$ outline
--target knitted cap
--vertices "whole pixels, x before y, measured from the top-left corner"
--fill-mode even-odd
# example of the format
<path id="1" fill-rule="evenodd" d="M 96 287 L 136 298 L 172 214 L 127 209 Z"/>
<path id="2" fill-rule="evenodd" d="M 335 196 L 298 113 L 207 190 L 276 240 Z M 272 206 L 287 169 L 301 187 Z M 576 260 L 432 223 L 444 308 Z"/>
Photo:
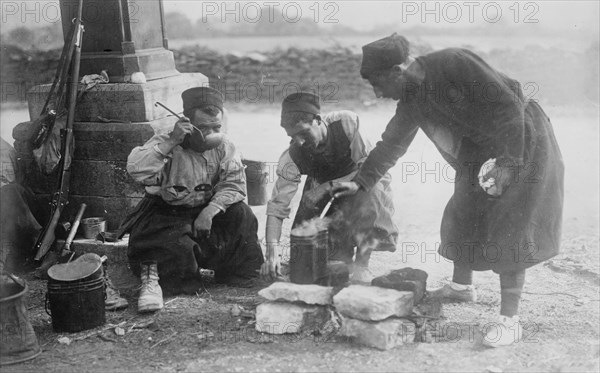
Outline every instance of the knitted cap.
<path id="1" fill-rule="evenodd" d="M 360 73 L 364 79 L 368 79 L 371 74 L 378 71 L 389 69 L 395 65 L 403 63 L 407 59 L 409 52 L 409 43 L 407 39 L 395 33 L 394 34 L 365 45 L 362 47 L 363 55 Z"/>
<path id="2" fill-rule="evenodd" d="M 184 111 L 195 108 L 199 108 L 204 107 L 208 105 L 213 105 L 219 108 L 222 113 L 223 109 L 223 95 L 217 90 L 213 88 L 209 87 L 195 87 L 187 90 L 182 93 L 183 107 Z"/>
<path id="3" fill-rule="evenodd" d="M 295 124 L 297 123 L 291 123 L 289 119 L 295 118 L 297 113 L 306 113 L 316 115 L 320 115 L 320 96 L 306 92 L 300 92 L 288 95 L 283 101 L 282 105 L 281 126 L 284 127 Z"/>

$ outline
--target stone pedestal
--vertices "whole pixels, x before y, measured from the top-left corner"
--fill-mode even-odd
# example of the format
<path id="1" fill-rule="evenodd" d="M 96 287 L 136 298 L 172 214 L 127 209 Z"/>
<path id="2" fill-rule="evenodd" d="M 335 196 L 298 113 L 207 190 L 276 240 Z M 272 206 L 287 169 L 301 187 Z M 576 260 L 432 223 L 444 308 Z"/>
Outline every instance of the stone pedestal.
<path id="1" fill-rule="evenodd" d="M 181 74 L 175 68 L 172 52 L 169 51 L 164 27 L 162 1 L 158 0 L 137 1 L 133 0 L 84 0 L 82 15 L 85 30 L 82 43 L 81 75 L 98 74 L 103 70 L 107 71 L 111 83 L 97 85 L 84 93 L 77 105 L 74 126 L 75 149 L 72 163 L 69 202 L 61 219 L 72 221 L 80 204 L 85 202 L 88 206 L 84 217 L 101 216 L 107 218 L 107 229 L 114 230 L 144 195 L 144 189 L 130 178 L 126 170 L 127 156 L 134 147 L 143 144 L 157 131 L 171 127 L 177 119 L 161 107 L 155 107 L 155 102 L 160 101 L 178 113 L 182 112 L 181 92 L 189 88 L 208 85 L 208 78 L 201 74 Z M 33 160 L 32 150 L 28 144 L 28 130 L 19 126 L 13 133 L 15 145 L 22 168 L 26 172 L 25 181 L 42 201 L 50 201 L 57 187 L 58 173 L 48 176 L 42 174 Z M 29 112 L 32 120 L 38 117 L 50 88 L 50 84 L 33 87 L 28 93 Z M 72 20 L 77 13 L 78 0 L 60 0 L 64 34 L 68 36 Z M 147 81 L 140 84 L 130 83 L 132 73 L 143 73 Z M 46 216 L 39 217 L 47 220 L 51 211 L 48 206 Z"/>
<path id="2" fill-rule="evenodd" d="M 75 216 L 80 204 L 85 202 L 88 206 L 84 216 L 106 216 L 108 230 L 116 229 L 125 216 L 130 212 L 144 195 L 144 188 L 131 179 L 126 170 L 127 157 L 133 148 L 144 143 L 157 131 L 166 130 L 174 124 L 176 119 L 163 109 L 154 107 L 154 102 L 159 101 L 168 104 L 177 112 L 182 112 L 180 92 L 191 87 L 207 84 L 207 80 L 202 74 L 181 74 L 175 77 L 157 80 L 143 84 L 117 84 L 102 86 L 95 94 L 88 92 L 82 97 L 82 104 L 78 106 L 74 131 L 75 145 L 71 173 L 69 202 L 62 220 L 69 220 Z M 47 176 L 41 173 L 33 159 L 32 149 L 28 147 L 25 128 L 17 127 L 14 132 L 15 144 L 22 168 L 25 172 L 25 182 L 42 201 L 50 201 L 52 193 L 56 190 L 58 173 Z M 45 96 L 41 93 L 48 87 L 42 86 L 29 94 L 29 108 L 32 118 L 40 111 Z M 98 116 L 108 119 L 124 121 L 129 123 L 107 123 L 99 121 Z M 114 97 L 122 97 L 126 94 L 130 95 L 130 100 L 117 101 Z M 111 85 L 115 96 L 109 95 Z"/>
<path id="3" fill-rule="evenodd" d="M 106 70 L 112 82 L 129 82 L 132 74 L 136 72 L 142 72 L 148 80 L 164 78 L 178 74 L 175 66 L 172 52 L 168 50 L 168 42 L 164 22 L 164 15 L 162 1 L 158 0 L 83 0 L 82 20 L 85 28 L 82 45 L 81 75 L 98 74 L 102 70 Z M 64 35 L 68 35 L 72 20 L 77 14 L 78 0 L 60 0 L 61 16 Z"/>
<path id="4" fill-rule="evenodd" d="M 181 93 L 188 88 L 203 86 L 208 86 L 208 78 L 201 73 L 177 73 L 177 75 L 147 82 L 142 84 L 124 83 L 117 83 L 99 84 L 85 93 L 77 103 L 75 118 L 75 122 L 100 122 L 99 117 L 110 120 L 117 120 L 121 122 L 153 122 L 169 116 L 173 118 L 171 114 L 163 108 L 154 104 L 158 101 L 179 113 L 183 112 Z M 33 87 L 27 94 L 30 117 L 35 118 L 39 115 L 51 86 L 50 84 Z"/>

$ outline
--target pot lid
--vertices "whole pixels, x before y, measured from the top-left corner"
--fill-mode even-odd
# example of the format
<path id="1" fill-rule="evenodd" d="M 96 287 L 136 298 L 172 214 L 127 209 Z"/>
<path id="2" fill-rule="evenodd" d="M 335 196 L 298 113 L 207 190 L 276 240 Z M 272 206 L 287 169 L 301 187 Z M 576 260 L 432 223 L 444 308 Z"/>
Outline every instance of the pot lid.
<path id="1" fill-rule="evenodd" d="M 92 253 L 86 253 L 71 262 L 58 264 L 51 267 L 48 271 L 48 275 L 51 279 L 59 281 L 74 281 L 83 279 L 95 273 L 102 266 L 103 258 L 96 254 Z"/>

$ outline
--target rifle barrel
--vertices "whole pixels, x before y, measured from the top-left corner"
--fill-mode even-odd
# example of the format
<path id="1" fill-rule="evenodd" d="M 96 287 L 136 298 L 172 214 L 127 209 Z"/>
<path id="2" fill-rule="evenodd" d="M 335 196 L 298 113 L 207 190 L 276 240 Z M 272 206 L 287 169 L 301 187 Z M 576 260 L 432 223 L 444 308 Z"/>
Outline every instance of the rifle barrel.
<path id="1" fill-rule="evenodd" d="M 61 173 L 60 173 L 58 190 L 53 201 L 53 206 L 52 217 L 38 238 L 35 247 L 37 251 L 35 258 L 36 261 L 41 260 L 49 250 L 55 239 L 54 231 L 59 221 L 61 213 L 68 202 L 71 160 L 73 137 L 73 126 L 78 92 L 81 51 L 83 29 L 82 20 L 82 12 L 83 0 L 79 0 L 78 5 L 78 16 L 75 20 L 73 34 L 75 38 L 74 42 L 72 46 L 74 55 L 72 56 L 71 67 L 71 79 L 69 89 L 69 96 L 67 120 L 65 131 L 66 135 L 64 144 L 61 150 L 63 157 L 61 161 Z"/>

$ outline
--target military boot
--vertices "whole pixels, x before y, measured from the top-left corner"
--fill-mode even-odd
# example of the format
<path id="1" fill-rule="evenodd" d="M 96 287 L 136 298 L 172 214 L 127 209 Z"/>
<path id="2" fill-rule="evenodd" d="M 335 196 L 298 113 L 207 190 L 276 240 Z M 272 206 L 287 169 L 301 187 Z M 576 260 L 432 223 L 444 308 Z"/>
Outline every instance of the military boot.
<path id="1" fill-rule="evenodd" d="M 107 259 L 103 263 L 103 273 L 105 284 L 106 295 L 105 304 L 105 310 L 112 311 L 122 309 L 128 307 L 128 301 L 121 296 L 119 291 L 114 285 L 109 277 L 108 272 L 108 268 Z"/>
<path id="2" fill-rule="evenodd" d="M 105 310 L 112 311 L 122 309 L 128 307 L 128 301 L 122 297 L 117 289 L 113 284 L 111 280 L 106 275 L 105 281 L 106 287 L 106 291 Z"/>
<path id="3" fill-rule="evenodd" d="M 428 296 L 432 298 L 437 298 L 443 301 L 452 303 L 453 302 L 459 303 L 460 302 L 476 302 L 477 298 L 477 293 L 473 285 L 463 286 L 466 288 L 459 290 L 454 289 L 451 284 L 446 284 L 439 288 L 428 292 Z"/>
<path id="4" fill-rule="evenodd" d="M 142 264 L 141 267 L 141 276 L 140 276 L 142 284 L 138 301 L 138 312 L 151 312 L 159 310 L 163 308 L 163 297 L 162 290 L 158 282 L 159 278 L 156 262 L 151 264 Z"/>

